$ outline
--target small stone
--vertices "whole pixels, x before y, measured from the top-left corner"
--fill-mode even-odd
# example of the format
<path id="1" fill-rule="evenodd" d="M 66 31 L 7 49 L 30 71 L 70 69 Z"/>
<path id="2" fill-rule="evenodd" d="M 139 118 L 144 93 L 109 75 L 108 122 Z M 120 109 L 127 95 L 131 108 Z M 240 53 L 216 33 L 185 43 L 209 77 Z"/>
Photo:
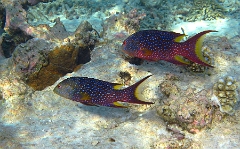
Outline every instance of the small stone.
<path id="1" fill-rule="evenodd" d="M 110 143 L 111 142 L 115 142 L 115 139 L 113 138 L 109 138 Z"/>
<path id="2" fill-rule="evenodd" d="M 91 144 L 94 146 L 95 146 L 100 142 L 96 140 L 94 140 L 94 142 L 93 140 Z"/>

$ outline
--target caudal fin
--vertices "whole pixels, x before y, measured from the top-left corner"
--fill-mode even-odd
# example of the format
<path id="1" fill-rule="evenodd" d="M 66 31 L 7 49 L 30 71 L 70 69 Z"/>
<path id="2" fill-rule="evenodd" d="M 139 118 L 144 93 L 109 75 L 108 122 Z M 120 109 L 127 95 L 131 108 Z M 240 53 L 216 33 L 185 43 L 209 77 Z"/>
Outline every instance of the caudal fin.
<path id="1" fill-rule="evenodd" d="M 153 102 L 146 102 L 139 99 L 142 99 L 141 94 L 141 83 L 142 83 L 151 76 L 153 75 L 150 75 L 142 79 L 133 85 L 129 87 L 122 90 L 121 89 L 121 94 L 124 96 L 122 96 L 123 98 L 119 101 L 124 102 L 132 103 L 141 104 L 153 104 Z"/>
<path id="2" fill-rule="evenodd" d="M 218 32 L 214 30 L 208 30 L 201 32 L 187 40 L 187 41 L 181 44 L 184 46 L 183 49 L 189 49 L 189 51 L 184 51 L 182 56 L 183 56 L 190 60 L 191 61 L 205 66 L 212 67 L 214 67 L 207 63 L 202 53 L 202 45 L 205 35 L 210 32 Z"/>

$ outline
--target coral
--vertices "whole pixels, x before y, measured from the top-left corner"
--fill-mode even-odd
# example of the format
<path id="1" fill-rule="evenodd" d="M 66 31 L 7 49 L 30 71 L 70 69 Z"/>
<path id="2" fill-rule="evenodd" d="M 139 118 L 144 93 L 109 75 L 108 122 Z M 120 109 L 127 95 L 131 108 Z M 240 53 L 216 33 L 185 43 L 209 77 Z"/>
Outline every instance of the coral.
<path id="1" fill-rule="evenodd" d="M 133 9 L 126 13 L 120 13 L 111 15 L 111 16 L 104 21 L 103 30 L 103 31 L 101 34 L 101 36 L 105 36 L 109 38 L 107 39 L 123 39 L 127 37 L 129 35 L 127 34 L 132 34 L 139 30 L 140 28 L 141 21 L 145 18 L 146 14 L 144 13 L 139 12 L 137 9 Z"/>
<path id="2" fill-rule="evenodd" d="M 70 3 L 64 3 L 66 2 L 61 3 L 60 1 L 54 1 L 51 3 L 40 3 L 32 7 L 30 7 L 27 13 L 27 19 L 30 24 L 36 26 L 40 24 L 49 24 L 55 20 L 55 18 L 59 17 L 62 15 L 67 19 L 72 20 L 72 19 L 77 17 L 77 13 L 76 15 L 77 9 L 73 9 L 73 5 L 78 6 L 79 3 L 75 1 L 73 1 Z"/>
<path id="3" fill-rule="evenodd" d="M 218 18 L 225 18 L 225 12 L 224 8 L 219 5 L 216 1 L 212 0 L 194 0 L 192 5 L 193 5 L 187 14 L 186 21 L 190 21 L 205 20 L 214 20 Z"/>
<path id="4" fill-rule="evenodd" d="M 14 3 L 12 7 L 12 5 L 7 5 L 5 9 L 6 9 L 6 17 L 5 30 L 9 31 L 7 32 L 12 32 L 12 30 L 17 30 L 19 29 L 24 31 L 25 30 L 30 26 L 27 24 L 26 17 L 26 12 L 23 8 L 21 4 L 17 3 Z"/>
<path id="5" fill-rule="evenodd" d="M 69 36 L 69 34 L 61 22 L 59 18 L 53 20 L 55 23 L 56 24 L 52 27 L 51 27 L 47 24 L 42 24 L 37 26 L 33 26 L 29 24 L 26 18 L 26 12 L 23 8 L 21 4 L 16 2 L 12 5 L 7 5 L 6 8 L 6 21 L 4 29 L 11 35 L 14 35 L 19 32 L 23 32 L 21 34 L 24 36 L 29 36 L 37 38 L 41 38 L 56 41 L 62 40 L 65 38 Z"/>
<path id="6" fill-rule="evenodd" d="M 231 114 L 234 112 L 234 108 L 236 104 L 239 99 L 238 100 L 238 95 L 236 89 L 237 91 L 237 82 L 233 77 L 229 76 L 223 79 L 219 79 L 218 82 L 215 83 L 213 87 L 215 96 L 218 98 L 220 109 L 221 111 L 226 113 Z"/>
<path id="7" fill-rule="evenodd" d="M 9 16 L 5 27 L 10 34 L 15 34 L 19 31 L 21 32 L 24 38 L 23 39 L 29 40 L 24 37 L 35 37 L 24 44 L 20 44 L 14 51 L 12 60 L 13 62 L 15 72 L 30 86 L 36 90 L 41 90 L 50 85 L 51 85 L 62 76 L 67 73 L 72 72 L 77 65 L 86 63 L 90 61 L 90 53 L 93 48 L 98 40 L 99 36 L 98 32 L 94 29 L 93 29 L 91 24 L 87 21 L 83 21 L 78 27 L 75 32 L 71 33 L 67 31 L 62 23 L 59 18 L 55 19 L 55 25 L 52 27 L 46 24 L 35 26 L 30 26 L 26 20 L 25 11 L 20 4 L 15 4 L 18 6 L 16 10 L 12 10 L 9 5 L 9 7 L 7 15 Z M 15 25 L 15 21 L 21 21 L 16 24 Z M 14 36 L 15 39 L 19 36 Z M 17 17 L 10 17 L 14 15 Z M 60 44 L 56 47 L 58 42 Z M 49 42 L 45 41 L 48 40 Z M 51 42 L 54 41 L 55 43 Z"/>
<path id="8" fill-rule="evenodd" d="M 214 117 L 215 112 L 217 111 L 217 107 L 214 102 L 210 102 L 210 93 L 204 90 L 201 91 L 196 93 L 194 88 L 189 88 L 185 91 L 180 89 L 173 81 L 167 80 L 160 84 L 160 89 L 165 98 L 157 109 L 158 114 L 169 124 L 177 124 L 184 129 L 190 132 L 191 133 L 195 133 L 199 132 L 202 128 L 209 127 L 210 127 Z"/>
<path id="9" fill-rule="evenodd" d="M 136 10 L 138 9 L 134 9 L 130 11 L 126 16 L 127 18 L 125 22 L 125 28 L 128 33 L 132 34 L 136 32 L 140 29 L 140 22 L 145 16 L 146 18 L 146 14 L 144 13 L 140 13 Z"/>
<path id="10" fill-rule="evenodd" d="M 163 0 L 140 0 L 141 3 L 147 7 L 153 8 L 151 7 L 157 7 L 161 5 L 162 1 Z"/>
<path id="11" fill-rule="evenodd" d="M 72 39 L 71 42 L 73 42 L 81 47 L 89 47 L 91 51 L 93 49 L 95 45 L 98 40 L 99 36 L 98 32 L 94 29 L 93 29 L 91 24 L 87 21 L 83 21 L 78 27 L 75 32 L 74 35 L 73 41 Z"/>
<path id="12" fill-rule="evenodd" d="M 25 35 L 24 34 L 20 29 L 19 31 L 14 34 L 15 35 L 9 35 L 11 34 L 4 33 L 2 37 L 2 43 L 0 44 L 1 46 L 5 57 L 7 58 L 11 57 L 12 54 L 17 45 L 20 45 L 18 44 L 23 43 L 32 38 L 31 36 Z"/>
<path id="13" fill-rule="evenodd" d="M 121 84 L 130 85 L 129 83 L 130 83 L 131 78 L 131 74 L 129 72 L 125 71 L 121 71 L 120 73 L 119 71 L 119 75 L 123 83 Z"/>
<path id="14" fill-rule="evenodd" d="M 18 45 L 13 53 L 12 62 L 13 60 L 14 69 L 17 74 L 19 74 L 20 77 L 24 79 L 27 79 L 29 75 L 33 74 L 37 74 L 44 65 L 45 67 L 48 63 L 47 55 L 53 46 L 53 44 L 45 41 L 46 40 L 40 39 L 32 39 L 27 42 L 19 45 Z"/>
<path id="15" fill-rule="evenodd" d="M 55 43 L 46 41 L 47 40 L 34 38 L 25 43 L 18 45 L 13 53 L 12 61 L 14 69 L 17 74 L 31 87 L 36 90 L 41 90 L 48 86 L 52 84 L 67 73 L 73 72 L 77 65 L 86 63 L 90 61 L 90 54 L 91 48 L 93 48 L 95 44 L 92 37 L 89 37 L 90 33 L 88 34 L 88 30 L 84 27 L 80 30 L 84 38 L 86 34 L 89 38 L 85 41 L 83 45 L 75 42 L 82 41 L 73 38 L 71 42 L 65 42 L 57 46 Z"/>
<path id="16" fill-rule="evenodd" d="M 74 46 L 74 45 L 70 43 L 66 43 L 68 44 L 61 45 L 52 49 L 52 51 L 50 51 L 47 59 L 49 60 L 47 64 L 43 67 L 35 74 L 31 74 L 26 81 L 27 84 L 36 90 L 41 90 L 48 86 L 52 85 L 53 84 L 61 77 L 68 73 L 72 72 L 77 65 L 77 62 L 79 50 L 78 46 Z"/>
<path id="17" fill-rule="evenodd" d="M 1 76 L 0 83 L 0 90 L 1 94 L 0 96 L 4 99 L 8 99 L 14 97 L 20 98 L 20 99 L 24 97 L 24 96 L 29 90 L 28 91 L 28 86 L 22 81 L 20 80 L 15 76 L 10 75 L 12 76 L 2 77 Z"/>
<path id="18" fill-rule="evenodd" d="M 112 6 L 111 2 L 107 2 L 95 1 L 86 1 L 66 0 L 56 0 L 49 3 L 38 3 L 37 5 L 30 7 L 29 8 L 27 12 L 27 19 L 30 25 L 37 26 L 41 24 L 51 24 L 55 18 L 60 17 L 60 18 L 64 18 L 64 20 L 74 20 L 78 22 L 80 22 L 83 20 L 88 20 L 90 16 L 94 14 L 94 13 L 100 15 L 104 18 L 106 14 L 108 14 L 110 10 L 105 7 L 107 6 L 111 7 Z M 97 18 L 95 20 L 97 19 L 102 20 L 98 18 Z M 106 13 L 101 13 L 104 12 Z"/>
<path id="19" fill-rule="evenodd" d="M 31 6 L 38 4 L 40 2 L 51 2 L 55 0 L 27 0 L 28 4 L 33 5 Z"/>

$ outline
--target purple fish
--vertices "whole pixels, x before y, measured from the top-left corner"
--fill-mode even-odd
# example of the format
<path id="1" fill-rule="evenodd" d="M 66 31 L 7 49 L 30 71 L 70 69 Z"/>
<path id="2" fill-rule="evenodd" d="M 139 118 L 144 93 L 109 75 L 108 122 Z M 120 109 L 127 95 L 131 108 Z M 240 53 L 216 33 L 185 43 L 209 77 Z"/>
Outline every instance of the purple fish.
<path id="1" fill-rule="evenodd" d="M 143 30 L 133 34 L 126 39 L 123 43 L 123 52 L 124 52 L 133 57 L 136 57 L 147 60 L 154 61 L 164 60 L 176 64 L 183 65 L 187 65 L 191 64 L 183 59 L 186 58 L 191 61 L 199 64 L 205 66 L 214 67 L 208 64 L 203 56 L 201 51 L 203 39 L 204 39 L 204 35 L 210 32 L 217 32 L 213 30 L 209 30 L 201 32 L 184 42 L 180 42 L 185 35 L 186 34 L 182 34 L 173 32 L 162 31 L 156 30 Z"/>
<path id="2" fill-rule="evenodd" d="M 80 102 L 83 104 L 93 106 L 98 106 L 119 107 L 124 108 L 125 106 L 121 102 L 133 103 L 140 104 L 154 104 L 151 102 L 146 102 L 139 99 L 141 96 L 140 89 L 140 84 L 152 75 L 149 75 L 133 85 L 124 89 L 119 89 L 123 86 L 122 84 L 112 83 L 96 79 L 84 77 L 74 77 L 68 78 L 59 83 L 54 89 L 54 92 L 59 95 L 68 99 L 75 101 Z"/>

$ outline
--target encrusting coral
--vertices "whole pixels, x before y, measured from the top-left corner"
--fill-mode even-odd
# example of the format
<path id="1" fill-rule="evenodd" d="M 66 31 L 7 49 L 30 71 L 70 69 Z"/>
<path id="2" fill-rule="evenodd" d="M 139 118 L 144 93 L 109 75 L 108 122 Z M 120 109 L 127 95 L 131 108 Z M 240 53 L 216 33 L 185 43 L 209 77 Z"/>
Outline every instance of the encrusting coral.
<path id="1" fill-rule="evenodd" d="M 157 112 L 161 118 L 169 124 L 175 124 L 179 125 L 182 129 L 189 131 L 191 133 L 196 133 L 200 131 L 202 129 L 206 127 L 210 127 L 215 116 L 215 112 L 218 111 L 218 107 L 215 103 L 210 100 L 210 96 L 211 94 L 207 90 L 203 90 L 197 93 L 195 93 L 195 89 L 193 88 L 189 88 L 185 90 L 180 89 L 177 85 L 175 85 L 174 81 L 168 80 L 166 80 L 160 84 L 160 88 L 161 92 L 165 97 L 162 101 L 160 105 L 157 109 Z"/>

